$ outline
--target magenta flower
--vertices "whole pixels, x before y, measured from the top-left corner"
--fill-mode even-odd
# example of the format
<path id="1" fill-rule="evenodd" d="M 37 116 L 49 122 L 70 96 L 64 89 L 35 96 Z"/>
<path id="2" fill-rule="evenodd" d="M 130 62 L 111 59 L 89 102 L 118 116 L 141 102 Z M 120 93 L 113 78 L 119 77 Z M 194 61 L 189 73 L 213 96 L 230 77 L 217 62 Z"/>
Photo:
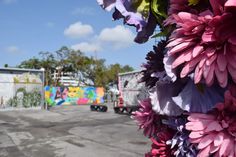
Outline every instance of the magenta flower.
<path id="1" fill-rule="evenodd" d="M 138 111 L 134 112 L 132 117 L 138 122 L 139 128 L 144 130 L 144 135 L 150 137 L 157 133 L 159 126 L 160 128 L 161 123 L 160 116 L 155 113 L 152 109 L 152 105 L 151 104 L 150 99 L 147 99 L 140 102 L 140 107 Z"/>
<path id="2" fill-rule="evenodd" d="M 174 16 L 180 12 L 184 12 L 197 13 L 197 10 L 194 9 L 189 6 L 189 1 L 187 0 L 170 0 L 169 2 L 168 17 L 165 21 L 164 23 L 166 24 L 164 25 L 175 24 L 175 21 Z"/>
<path id="3" fill-rule="evenodd" d="M 185 12 L 181 12 L 174 16 L 177 28 L 172 34 L 170 38 L 169 43 L 167 46 L 169 48 L 168 53 L 169 56 L 173 56 L 176 58 L 172 64 L 173 69 L 183 64 L 183 67 L 180 75 L 182 78 L 186 76 L 194 71 L 194 79 L 195 83 L 199 83 L 201 80 L 205 80 L 205 83 L 210 86 L 214 83 L 215 75 L 221 87 L 226 87 L 228 82 L 228 78 L 231 77 L 235 83 L 236 81 L 236 31 L 235 27 L 236 25 L 236 2 L 232 0 L 225 1 L 217 0 L 210 0 L 211 5 L 213 9 L 213 12 L 208 10 L 201 13 L 197 15 L 191 13 Z"/>
<path id="4" fill-rule="evenodd" d="M 223 156 L 232 157 L 236 156 L 236 115 L 235 117 L 236 109 L 236 87 L 234 86 L 229 90 L 225 92 L 225 99 L 224 103 L 218 103 L 213 111 L 208 114 L 194 113 L 190 114 L 188 118 L 189 121 L 186 125 L 186 129 L 192 132 L 189 134 L 190 142 L 198 144 L 198 148 L 200 151 L 198 155 L 200 157 L 207 157 L 211 155 L 211 154 L 216 156 L 223 157 Z"/>
<path id="5" fill-rule="evenodd" d="M 171 147 L 165 143 L 173 137 L 173 132 L 169 130 L 164 130 L 166 131 L 163 131 L 157 134 L 157 137 L 153 138 L 151 138 L 152 143 L 152 147 L 150 152 L 145 154 L 145 157 L 169 157 L 174 156 L 170 154 L 172 154 Z"/>

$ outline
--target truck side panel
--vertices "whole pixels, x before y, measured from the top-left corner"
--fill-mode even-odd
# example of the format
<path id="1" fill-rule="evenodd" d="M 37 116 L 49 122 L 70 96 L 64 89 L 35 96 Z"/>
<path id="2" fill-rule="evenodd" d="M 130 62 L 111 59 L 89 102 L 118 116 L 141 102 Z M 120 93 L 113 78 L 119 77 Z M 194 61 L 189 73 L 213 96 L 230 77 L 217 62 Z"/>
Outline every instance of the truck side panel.
<path id="1" fill-rule="evenodd" d="M 123 100 L 123 106 L 137 106 L 138 104 L 138 100 L 140 100 L 144 99 L 148 97 L 148 94 L 145 87 L 144 83 L 139 83 L 140 78 L 141 80 L 142 75 L 141 71 L 136 71 L 138 72 L 132 72 L 119 74 L 119 80 L 118 78 L 119 83 L 119 87 L 120 95 Z"/>

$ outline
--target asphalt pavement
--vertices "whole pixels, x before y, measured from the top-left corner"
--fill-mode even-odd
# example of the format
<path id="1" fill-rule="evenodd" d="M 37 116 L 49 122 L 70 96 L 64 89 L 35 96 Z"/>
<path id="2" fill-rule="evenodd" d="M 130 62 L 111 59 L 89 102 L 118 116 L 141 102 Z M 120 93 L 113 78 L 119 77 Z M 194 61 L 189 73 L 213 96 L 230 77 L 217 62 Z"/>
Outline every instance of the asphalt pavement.
<path id="1" fill-rule="evenodd" d="M 128 116 L 115 114 L 110 105 L 108 111 L 104 113 L 98 112 L 91 112 L 90 107 L 86 105 L 87 106 L 60 106 L 51 108 L 49 111 L 45 110 L 9 111 L 0 111 L 0 157 L 143 157 L 145 153 L 149 151 L 150 147 L 150 141 L 144 137 L 141 131 L 139 131 L 135 121 Z"/>

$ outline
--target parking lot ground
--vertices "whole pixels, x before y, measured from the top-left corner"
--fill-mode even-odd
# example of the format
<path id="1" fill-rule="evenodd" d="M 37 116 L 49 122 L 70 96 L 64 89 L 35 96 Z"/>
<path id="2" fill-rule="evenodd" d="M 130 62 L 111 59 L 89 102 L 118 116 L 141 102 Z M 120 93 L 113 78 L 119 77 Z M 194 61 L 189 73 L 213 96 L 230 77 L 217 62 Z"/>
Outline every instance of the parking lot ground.
<path id="1" fill-rule="evenodd" d="M 139 131 L 135 121 L 128 116 L 115 114 L 110 105 L 108 111 L 104 113 L 100 112 L 91 112 L 90 108 L 87 104 L 86 106 L 60 106 L 51 108 L 49 111 L 45 110 L 10 111 L 6 111 L 0 112 L 0 157 L 142 157 L 150 148 L 150 143 L 147 138 L 144 137 L 141 131 Z"/>

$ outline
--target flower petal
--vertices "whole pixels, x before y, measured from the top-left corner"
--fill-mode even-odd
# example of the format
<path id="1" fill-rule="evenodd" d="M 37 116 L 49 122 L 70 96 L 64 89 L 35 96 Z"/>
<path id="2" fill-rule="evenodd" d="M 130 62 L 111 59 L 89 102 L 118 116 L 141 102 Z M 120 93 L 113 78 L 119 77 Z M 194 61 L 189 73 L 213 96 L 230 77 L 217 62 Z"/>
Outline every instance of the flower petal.
<path id="1" fill-rule="evenodd" d="M 201 121 L 197 122 L 188 122 L 185 126 L 187 130 L 200 131 L 205 129 L 210 122 L 211 121 Z"/>
<path id="2" fill-rule="evenodd" d="M 208 146 L 212 143 L 214 138 L 216 134 L 213 133 L 205 136 L 204 136 L 198 145 L 198 149 L 203 149 Z"/>
<path id="3" fill-rule="evenodd" d="M 190 137 L 189 142 L 198 144 L 201 140 L 201 136 L 200 138 L 195 138 L 197 139 L 191 138 Z"/>
<path id="4" fill-rule="evenodd" d="M 173 69 L 180 65 L 181 64 L 182 64 L 186 61 L 184 59 L 185 53 L 182 53 L 179 57 L 175 59 L 175 60 L 172 64 L 172 69 Z"/>
<path id="5" fill-rule="evenodd" d="M 195 15 L 187 12 L 182 12 L 178 13 L 179 18 L 183 21 L 187 21 L 196 22 L 196 19 L 199 18 Z"/>
<path id="6" fill-rule="evenodd" d="M 223 8 L 223 5 L 221 0 L 209 0 L 212 7 L 215 15 L 221 14 L 221 8 Z"/>
<path id="7" fill-rule="evenodd" d="M 230 43 L 234 45 L 236 45 L 236 37 L 234 36 L 233 36 L 229 38 L 228 41 Z"/>
<path id="8" fill-rule="evenodd" d="M 206 60 L 206 65 L 208 65 L 208 66 L 212 64 L 215 60 L 217 58 L 217 54 L 216 54 L 212 56 Z"/>
<path id="9" fill-rule="evenodd" d="M 172 55 L 178 52 L 182 51 L 187 48 L 195 44 L 195 42 L 190 42 L 192 41 L 188 42 L 184 42 L 174 47 L 170 50 L 168 52 L 169 55 Z"/>
<path id="10" fill-rule="evenodd" d="M 228 137 L 224 139 L 223 142 L 220 147 L 219 154 L 221 156 L 226 155 L 227 157 L 228 153 L 228 152 L 225 151 L 229 149 L 226 148 L 229 147 L 231 148 L 230 143 L 231 143 L 230 138 L 229 139 Z"/>
<path id="11" fill-rule="evenodd" d="M 201 53 L 204 49 L 203 46 L 196 46 L 193 50 L 192 55 L 193 53 L 193 57 L 195 57 Z"/>
<path id="12" fill-rule="evenodd" d="M 210 70 L 208 72 L 205 76 L 203 75 L 204 77 L 207 85 L 212 85 L 214 82 L 214 78 L 215 64 L 213 64 L 209 66 Z M 206 69 L 202 70 L 204 71 L 203 74 L 204 74 L 204 73 Z M 208 68 L 208 66 L 205 67 Z"/>
<path id="13" fill-rule="evenodd" d="M 229 72 L 232 77 L 233 80 L 236 84 L 236 68 L 235 70 L 232 66 L 228 65 L 227 68 Z"/>
<path id="14" fill-rule="evenodd" d="M 206 129 L 203 131 L 207 132 L 216 131 L 221 131 L 223 129 L 219 123 L 218 121 L 214 121 L 209 124 L 208 125 Z"/>
<path id="15" fill-rule="evenodd" d="M 227 64 L 226 56 L 222 53 L 220 53 L 217 58 L 217 64 L 220 71 L 225 71 Z"/>
<path id="16" fill-rule="evenodd" d="M 183 78 L 189 74 L 194 68 L 195 67 L 190 67 L 190 64 L 189 63 L 185 64 L 185 65 L 180 74 L 180 77 Z"/>
<path id="17" fill-rule="evenodd" d="M 194 139 L 202 137 L 204 134 L 204 132 L 202 131 L 192 131 L 189 135 L 189 137 Z"/>
<path id="18" fill-rule="evenodd" d="M 198 65 L 195 70 L 194 81 L 195 84 L 199 83 L 201 81 L 203 72 L 202 68 L 199 68 L 199 65 Z"/>
<path id="19" fill-rule="evenodd" d="M 226 149 L 224 155 L 230 157 L 234 157 L 233 153 L 234 155 L 234 149 L 233 151 L 234 145 L 234 141 L 231 137 L 230 140 L 230 141 L 227 148 Z"/>
<path id="20" fill-rule="evenodd" d="M 191 113 L 190 117 L 189 115 L 187 119 L 190 121 L 195 121 L 193 122 L 204 120 L 214 120 L 215 118 L 215 116 L 208 114 L 195 113 Z"/>
<path id="21" fill-rule="evenodd" d="M 227 0 L 225 4 L 225 7 L 236 7 L 236 1 L 234 0 Z"/>
<path id="22" fill-rule="evenodd" d="M 220 146 L 222 144 L 224 137 L 224 133 L 221 132 L 217 134 L 214 139 L 214 146 Z"/>
<path id="23" fill-rule="evenodd" d="M 201 150 L 200 151 L 197 156 L 198 157 L 209 157 L 211 148 L 211 145 L 208 145 L 207 147 Z"/>
<path id="24" fill-rule="evenodd" d="M 217 68 L 215 68 L 215 73 L 218 81 L 221 87 L 226 87 L 228 80 L 228 74 L 226 70 L 222 72 Z"/>

